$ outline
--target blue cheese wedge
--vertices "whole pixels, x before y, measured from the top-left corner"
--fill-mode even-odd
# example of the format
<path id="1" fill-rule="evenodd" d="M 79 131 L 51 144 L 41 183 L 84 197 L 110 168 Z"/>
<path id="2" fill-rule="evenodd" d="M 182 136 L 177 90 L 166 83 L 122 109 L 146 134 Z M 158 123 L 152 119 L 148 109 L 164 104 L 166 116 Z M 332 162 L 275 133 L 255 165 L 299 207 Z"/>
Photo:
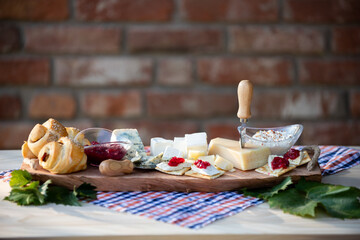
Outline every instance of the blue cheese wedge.
<path id="1" fill-rule="evenodd" d="M 147 156 L 143 143 L 137 130 L 138 129 L 117 129 L 112 132 L 111 141 L 129 141 L 132 143 L 132 147 L 128 150 L 124 158 L 127 159 L 134 161 L 134 159 L 139 159 L 146 158 Z"/>

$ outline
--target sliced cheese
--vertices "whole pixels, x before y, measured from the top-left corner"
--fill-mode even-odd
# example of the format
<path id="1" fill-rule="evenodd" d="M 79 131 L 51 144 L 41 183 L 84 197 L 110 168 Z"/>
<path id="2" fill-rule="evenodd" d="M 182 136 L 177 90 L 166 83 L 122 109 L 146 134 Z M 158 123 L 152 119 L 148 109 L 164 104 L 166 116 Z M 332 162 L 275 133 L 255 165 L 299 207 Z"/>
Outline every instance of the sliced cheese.
<path id="1" fill-rule="evenodd" d="M 181 151 L 177 149 L 170 146 L 167 146 L 165 149 L 162 159 L 165 160 L 169 160 L 173 157 L 182 157 L 182 155 Z"/>
<path id="2" fill-rule="evenodd" d="M 298 157 L 292 160 L 293 159 L 288 159 L 290 164 L 298 166 L 304 157 L 304 154 L 301 150 L 300 153 Z"/>
<path id="3" fill-rule="evenodd" d="M 182 156 L 180 157 L 187 157 L 187 145 L 185 139 L 185 137 L 174 137 L 173 143 L 173 147 L 177 149 L 181 152 Z"/>
<path id="4" fill-rule="evenodd" d="M 219 155 L 216 155 L 216 158 L 214 162 L 216 167 L 217 167 L 223 170 L 228 171 L 232 170 L 233 168 L 233 164 L 228 160 L 224 158 Z"/>
<path id="5" fill-rule="evenodd" d="M 238 141 L 228 139 L 220 138 L 212 139 L 209 145 L 209 149 L 208 154 L 218 155 L 226 159 L 232 163 L 234 167 L 243 170 L 249 170 L 257 168 L 265 165 L 268 161 L 268 157 L 271 153 L 269 147 L 251 148 L 240 148 L 240 145 Z"/>
<path id="6" fill-rule="evenodd" d="M 171 140 L 166 139 L 159 137 L 154 137 L 156 138 L 151 138 L 150 145 L 150 146 L 151 155 L 159 155 L 160 153 L 165 151 L 166 147 L 171 146 L 173 146 L 173 141 Z"/>

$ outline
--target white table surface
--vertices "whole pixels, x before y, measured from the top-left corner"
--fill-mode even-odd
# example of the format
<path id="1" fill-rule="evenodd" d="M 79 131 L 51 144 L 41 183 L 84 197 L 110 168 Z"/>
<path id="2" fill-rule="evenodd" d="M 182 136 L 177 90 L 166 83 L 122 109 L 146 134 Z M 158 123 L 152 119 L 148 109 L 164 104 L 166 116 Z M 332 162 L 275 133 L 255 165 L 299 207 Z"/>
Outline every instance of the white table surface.
<path id="1" fill-rule="evenodd" d="M 91 204 L 85 204 L 79 207 L 50 204 L 43 206 L 18 206 L 14 203 L 2 200 L 11 191 L 7 183 L 0 181 L 0 238 L 8 238 L 61 239 L 65 237 L 74 239 L 171 239 L 198 239 L 215 239 L 219 240 L 228 239 L 275 239 L 316 239 L 320 238 L 329 239 L 352 239 L 360 239 L 360 220 L 342 220 L 321 215 L 315 219 L 299 217 L 284 213 L 277 209 L 270 209 L 267 203 L 251 207 L 240 213 L 215 222 L 198 230 L 193 230 L 126 213 L 121 213 Z M 352 186 L 360 188 L 360 165 L 331 176 L 324 177 L 322 182 Z M 22 161 L 21 152 L 17 150 L 0 151 L 0 171 L 19 168 Z"/>

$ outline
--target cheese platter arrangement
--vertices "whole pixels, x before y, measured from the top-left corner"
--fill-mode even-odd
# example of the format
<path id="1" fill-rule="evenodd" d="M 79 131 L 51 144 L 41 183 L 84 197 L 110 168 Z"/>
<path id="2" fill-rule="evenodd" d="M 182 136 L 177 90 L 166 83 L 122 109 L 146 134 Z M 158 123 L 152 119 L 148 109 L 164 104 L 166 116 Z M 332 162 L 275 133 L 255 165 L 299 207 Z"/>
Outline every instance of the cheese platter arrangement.
<path id="1" fill-rule="evenodd" d="M 96 187 L 97 191 L 142 191 L 215 192 L 228 191 L 244 188 L 259 188 L 277 185 L 289 175 L 295 183 L 303 177 L 308 180 L 321 181 L 321 173 L 317 162 L 320 152 L 319 148 L 315 146 L 307 147 L 301 150 L 295 149 L 294 145 L 303 131 L 303 127 L 299 124 L 275 128 L 254 128 L 246 126 L 251 116 L 250 110 L 252 94 L 252 87 L 251 82 L 244 80 L 239 83 L 238 90 L 239 109 L 238 114 L 241 124 L 238 129 L 240 136 L 240 141 L 222 138 L 207 139 L 206 132 L 191 133 L 171 139 L 165 139 L 161 137 L 155 137 L 151 139 L 149 148 L 145 148 L 137 129 L 118 129 L 112 130 L 100 128 L 91 128 L 81 131 L 75 128 L 64 126 L 55 119 L 50 119 L 44 123 L 35 125 L 22 147 L 23 162 L 20 169 L 26 170 L 32 175 L 33 179 L 44 182 L 50 179 L 52 183 L 72 189 L 84 183 L 88 183 Z"/>

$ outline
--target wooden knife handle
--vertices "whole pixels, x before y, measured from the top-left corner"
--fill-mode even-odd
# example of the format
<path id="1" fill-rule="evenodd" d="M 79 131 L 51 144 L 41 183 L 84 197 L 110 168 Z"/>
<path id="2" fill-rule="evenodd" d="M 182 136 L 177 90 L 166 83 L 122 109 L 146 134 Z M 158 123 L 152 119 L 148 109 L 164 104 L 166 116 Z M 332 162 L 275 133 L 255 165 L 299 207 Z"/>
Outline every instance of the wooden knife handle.
<path id="1" fill-rule="evenodd" d="M 237 92 L 238 96 L 239 107 L 237 115 L 240 120 L 244 120 L 246 121 L 247 119 L 251 118 L 251 104 L 253 92 L 253 87 L 252 83 L 248 80 L 243 80 L 239 83 Z"/>

